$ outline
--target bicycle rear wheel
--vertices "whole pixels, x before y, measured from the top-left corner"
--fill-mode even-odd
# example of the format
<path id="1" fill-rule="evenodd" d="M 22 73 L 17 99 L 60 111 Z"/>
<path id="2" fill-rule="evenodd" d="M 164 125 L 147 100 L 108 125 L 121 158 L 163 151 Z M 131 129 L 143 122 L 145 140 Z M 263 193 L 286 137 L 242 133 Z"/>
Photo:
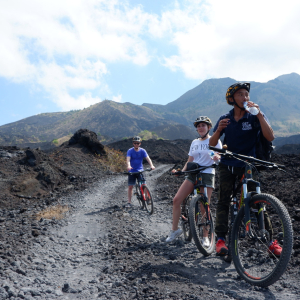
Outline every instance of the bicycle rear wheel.
<path id="1" fill-rule="evenodd" d="M 140 189 L 138 184 L 136 184 L 135 189 L 136 189 L 135 194 L 138 201 L 140 207 L 142 208 L 144 207 L 144 203 L 141 193 Z"/>
<path id="2" fill-rule="evenodd" d="M 244 206 L 240 209 L 233 225 L 231 242 L 232 256 L 235 267 L 240 276 L 246 281 L 253 285 L 264 287 L 271 285 L 279 279 L 286 269 L 291 256 L 293 244 L 293 231 L 290 217 L 286 209 L 279 199 L 271 195 L 265 194 L 259 194 L 252 197 L 250 204 L 250 213 L 251 221 L 249 234 L 245 234 L 245 211 Z M 269 251 L 269 246 L 271 242 L 277 240 L 282 249 L 281 255 L 278 257 Z M 259 213 L 264 213 L 264 218 L 265 230 L 259 228 Z M 260 205 L 260 211 L 257 210 Z"/>
<path id="3" fill-rule="evenodd" d="M 195 243 L 198 249 L 204 256 L 208 256 L 212 254 L 215 248 L 215 240 L 214 225 L 212 217 L 208 205 L 208 215 L 205 210 L 205 213 L 201 213 L 200 205 L 202 196 L 197 196 L 192 198 L 190 205 L 189 214 L 189 218 L 192 235 Z M 205 243 L 204 238 L 208 239 L 207 246 Z"/>
<path id="4" fill-rule="evenodd" d="M 150 215 L 153 213 L 154 208 L 153 204 L 153 200 L 150 192 L 147 186 L 143 186 L 142 188 L 144 197 L 144 205 L 147 211 Z"/>
<path id="5" fill-rule="evenodd" d="M 189 208 L 191 196 L 189 195 L 184 201 L 182 204 L 181 211 L 181 225 L 183 232 L 185 241 L 191 241 L 192 239 L 192 234 L 189 221 Z"/>

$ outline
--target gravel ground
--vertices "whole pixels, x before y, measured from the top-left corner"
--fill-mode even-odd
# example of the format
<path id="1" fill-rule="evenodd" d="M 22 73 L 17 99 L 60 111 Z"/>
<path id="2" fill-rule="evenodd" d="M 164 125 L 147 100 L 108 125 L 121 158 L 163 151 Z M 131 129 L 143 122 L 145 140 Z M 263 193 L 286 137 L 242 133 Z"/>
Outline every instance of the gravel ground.
<path id="1" fill-rule="evenodd" d="M 167 196 L 162 196 L 162 190 L 167 189 L 168 183 L 162 175 L 173 166 L 160 164 L 155 170 L 147 174 L 147 183 L 154 199 L 155 211 L 150 217 L 145 211 L 140 209 L 135 198 L 133 209 L 127 210 L 122 207 L 127 199 L 127 177 L 121 174 L 104 176 L 85 190 L 75 192 L 61 198 L 60 203 L 71 208 L 67 217 L 61 221 L 43 219 L 36 221 L 27 217 L 31 214 L 30 208 L 25 211 L 19 210 L 1 211 L 0 220 L 1 232 L 14 226 L 15 230 L 4 237 L 0 243 L 0 299 L 172 299 L 300 299 L 299 284 L 300 270 L 287 271 L 278 282 L 266 289 L 251 286 L 239 278 L 232 264 L 228 264 L 214 254 L 205 258 L 197 249 L 193 242 L 187 244 L 181 236 L 172 244 L 166 244 L 164 241 L 171 227 L 171 207 L 172 192 Z"/>

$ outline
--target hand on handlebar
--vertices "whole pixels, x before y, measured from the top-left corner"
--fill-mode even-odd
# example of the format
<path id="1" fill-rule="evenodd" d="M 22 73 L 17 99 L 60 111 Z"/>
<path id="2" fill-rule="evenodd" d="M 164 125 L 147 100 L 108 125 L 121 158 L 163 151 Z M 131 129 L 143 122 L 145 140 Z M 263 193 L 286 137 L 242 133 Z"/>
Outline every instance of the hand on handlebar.
<path id="1" fill-rule="evenodd" d="M 178 176 L 183 174 L 181 170 L 180 169 L 176 170 L 174 169 L 171 171 L 172 175 Z"/>

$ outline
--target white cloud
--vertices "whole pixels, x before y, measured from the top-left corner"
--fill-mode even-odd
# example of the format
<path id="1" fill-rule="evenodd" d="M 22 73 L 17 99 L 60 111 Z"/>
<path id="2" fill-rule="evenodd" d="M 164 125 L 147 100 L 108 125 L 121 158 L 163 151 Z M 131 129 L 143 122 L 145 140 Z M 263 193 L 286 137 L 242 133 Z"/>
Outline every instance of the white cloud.
<path id="1" fill-rule="evenodd" d="M 21 0 L 12 0 L 1 4 L 0 17 L 0 34 L 1 38 L 0 51 L 0 75 L 14 81 L 25 81 L 38 84 L 49 93 L 49 98 L 64 110 L 70 107 L 79 108 L 101 101 L 98 96 L 92 96 L 92 91 L 109 92 L 104 76 L 107 72 L 107 63 L 113 63 L 126 61 L 141 66 L 147 65 L 150 59 L 145 42 L 141 37 L 148 16 L 138 8 L 131 9 L 117 1 L 78 0 L 74 1 L 63 0 L 57 1 L 44 1 L 30 0 L 25 2 Z M 72 94 L 77 94 L 81 88 L 82 93 L 72 98 Z"/>
<path id="2" fill-rule="evenodd" d="M 113 101 L 118 102 L 122 102 L 122 95 L 119 94 L 118 96 L 113 96 L 112 99 Z"/>
<path id="3" fill-rule="evenodd" d="M 106 82 L 110 64 L 127 63 L 143 67 L 147 66 L 152 59 L 158 59 L 166 67 L 175 72 L 183 72 L 187 78 L 201 80 L 213 77 L 231 77 L 237 79 L 263 81 L 274 78 L 279 75 L 295 71 L 300 73 L 300 41 L 298 37 L 300 6 L 298 0 L 287 0 L 283 3 L 267 0 L 263 1 L 255 0 L 244 2 L 236 0 L 194 0 L 170 1 L 170 5 L 166 6 L 160 15 L 145 12 L 142 5 L 132 6 L 124 0 L 26 0 L 11 0 L 1 2 L 0 17 L 0 76 L 16 82 L 28 82 L 48 92 L 48 98 L 64 110 L 82 108 L 98 102 L 107 97 L 118 101 L 122 101 L 122 94 L 115 96 Z"/>
<path id="4" fill-rule="evenodd" d="M 232 77 L 238 79 L 242 79 L 262 81 L 272 79 L 276 76 L 294 71 L 300 72 L 300 59 L 298 54 L 300 50 L 300 41 L 297 37 L 300 24 L 299 16 L 300 10 L 300 2 L 288 0 L 283 3 L 279 2 L 254 0 L 250 2 L 243 2 L 235 0 L 212 0 L 210 1 L 185 1 L 186 6 L 180 9 L 175 9 L 164 14 L 160 20 L 154 23 L 152 33 L 155 34 L 157 28 L 163 28 L 165 32 L 160 32 L 157 36 L 169 37 L 170 43 L 177 47 L 177 52 L 165 57 L 165 65 L 173 71 L 180 70 L 189 78 L 202 80 L 212 77 Z"/>

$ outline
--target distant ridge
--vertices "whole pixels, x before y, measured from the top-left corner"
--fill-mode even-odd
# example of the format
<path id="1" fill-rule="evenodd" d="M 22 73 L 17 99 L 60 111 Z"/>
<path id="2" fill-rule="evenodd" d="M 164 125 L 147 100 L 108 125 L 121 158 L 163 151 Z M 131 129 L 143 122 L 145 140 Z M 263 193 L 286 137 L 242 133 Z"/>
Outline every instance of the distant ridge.
<path id="1" fill-rule="evenodd" d="M 0 145 L 17 145 L 29 143 L 46 143 L 74 133 L 79 129 L 88 129 L 94 132 L 110 141 L 117 140 L 133 136 L 146 129 L 165 139 L 194 139 L 197 135 L 192 124 L 194 120 L 201 115 L 209 116 L 214 124 L 221 115 L 229 111 L 232 107 L 225 102 L 225 94 L 228 86 L 236 81 L 231 78 L 219 78 L 206 80 L 167 105 L 151 104 L 136 105 L 129 103 L 119 103 L 108 100 L 100 102 L 85 109 L 66 112 L 49 113 L 41 114 L 8 124 L 0 126 Z M 300 77 L 297 73 L 285 74 L 265 83 L 251 82 L 250 96 L 253 101 L 259 104 L 260 108 L 267 116 L 277 137 L 282 137 L 300 134 Z"/>

